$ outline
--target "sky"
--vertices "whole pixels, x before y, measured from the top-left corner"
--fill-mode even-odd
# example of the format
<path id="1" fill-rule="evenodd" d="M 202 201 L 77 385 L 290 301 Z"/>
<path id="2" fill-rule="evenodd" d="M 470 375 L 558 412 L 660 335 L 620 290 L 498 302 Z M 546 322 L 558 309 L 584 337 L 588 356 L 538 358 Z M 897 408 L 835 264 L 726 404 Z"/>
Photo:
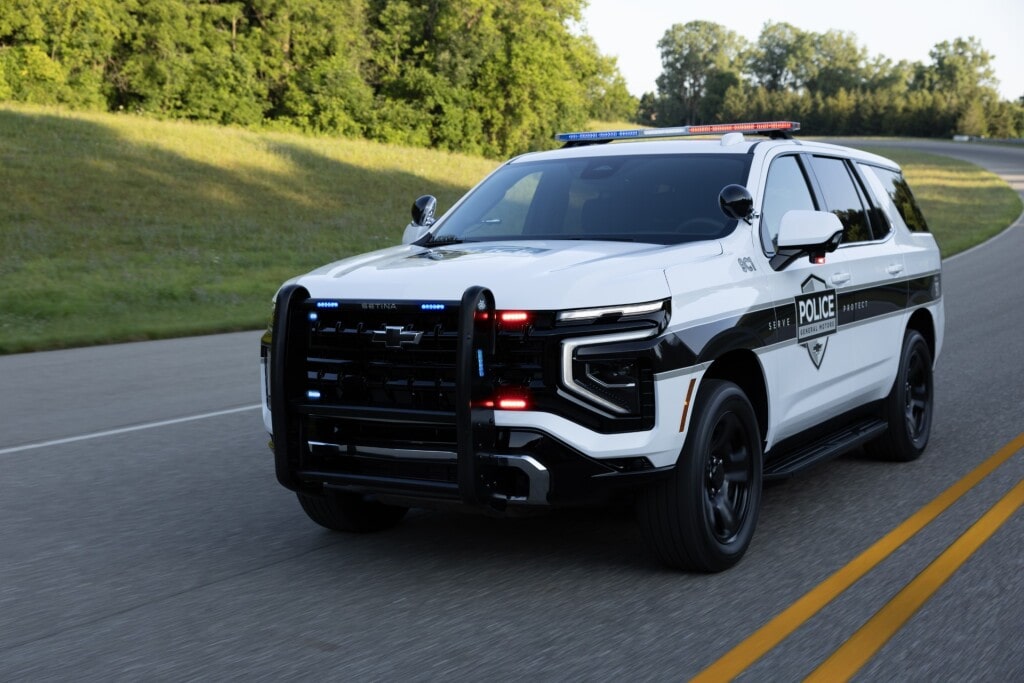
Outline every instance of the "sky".
<path id="1" fill-rule="evenodd" d="M 583 23 L 603 54 L 617 57 L 620 71 L 626 79 L 630 92 L 637 96 L 656 90 L 655 79 L 662 71 L 657 43 L 671 25 L 696 20 L 715 21 L 754 43 L 766 21 L 787 22 L 802 30 L 820 33 L 833 29 L 852 32 L 871 57 L 883 55 L 896 62 L 902 59 L 930 63 L 929 51 L 938 43 L 972 36 L 977 38 L 984 49 L 994 56 L 993 65 L 1003 99 L 1016 100 L 1024 94 L 1024 0 L 973 0 L 965 4 L 915 0 L 858 0 L 851 2 L 832 0 L 788 0 L 784 2 L 766 2 L 762 0 L 714 0 L 704 3 L 675 0 L 590 0 L 589 8 L 584 10 Z"/>

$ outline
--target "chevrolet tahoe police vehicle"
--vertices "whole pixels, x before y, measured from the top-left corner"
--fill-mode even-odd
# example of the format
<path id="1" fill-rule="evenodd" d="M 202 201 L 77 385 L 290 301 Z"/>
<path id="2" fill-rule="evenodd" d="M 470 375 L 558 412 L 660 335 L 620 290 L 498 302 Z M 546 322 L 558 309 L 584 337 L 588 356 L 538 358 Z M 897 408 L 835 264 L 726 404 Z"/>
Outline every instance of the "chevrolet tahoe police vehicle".
<path id="1" fill-rule="evenodd" d="M 752 541 L 764 482 L 859 447 L 881 458 L 907 462 L 919 456 L 928 442 L 933 412 L 933 364 L 943 344 L 943 311 L 939 251 L 898 165 L 880 156 L 833 145 L 792 139 L 794 121 L 558 135 L 562 149 L 521 155 L 498 168 L 435 221 L 433 196 L 416 199 L 402 245 L 332 263 L 286 283 L 277 293 L 272 325 L 263 339 L 263 418 L 272 440 L 277 476 L 312 520 L 330 529 L 361 532 L 385 529 L 398 523 L 409 507 L 454 507 L 509 514 L 606 502 L 620 495 L 636 501 L 642 535 L 653 554 L 672 567 L 716 572 L 736 564 Z"/>

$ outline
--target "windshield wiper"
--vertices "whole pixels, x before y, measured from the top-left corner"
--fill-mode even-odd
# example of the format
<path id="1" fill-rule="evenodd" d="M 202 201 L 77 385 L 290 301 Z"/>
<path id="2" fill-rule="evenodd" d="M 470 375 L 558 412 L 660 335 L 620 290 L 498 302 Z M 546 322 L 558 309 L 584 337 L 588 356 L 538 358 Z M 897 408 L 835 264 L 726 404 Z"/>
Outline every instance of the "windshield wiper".
<path id="1" fill-rule="evenodd" d="M 596 235 L 592 236 L 578 236 L 562 238 L 552 238 L 555 239 L 564 239 L 576 241 L 602 241 L 625 242 L 637 242 L 636 238 L 630 237 L 616 237 L 600 235 Z"/>
<path id="2" fill-rule="evenodd" d="M 421 245 L 427 247 L 444 245 L 461 244 L 464 240 L 457 236 L 453 235 L 444 235 L 446 236 L 432 237 L 425 242 Z"/>

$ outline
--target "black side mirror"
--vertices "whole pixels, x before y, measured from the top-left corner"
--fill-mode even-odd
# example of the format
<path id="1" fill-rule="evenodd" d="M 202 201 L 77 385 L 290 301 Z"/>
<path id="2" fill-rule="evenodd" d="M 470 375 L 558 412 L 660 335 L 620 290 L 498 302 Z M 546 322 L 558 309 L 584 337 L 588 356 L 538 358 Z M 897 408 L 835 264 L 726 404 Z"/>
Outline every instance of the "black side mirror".
<path id="1" fill-rule="evenodd" d="M 726 216 L 751 224 L 753 216 L 753 198 L 749 191 L 743 186 L 736 184 L 731 184 L 724 187 L 720 192 L 719 199 L 720 208 Z"/>
<path id="2" fill-rule="evenodd" d="M 417 226 L 427 227 L 434 223 L 434 217 L 437 201 L 435 197 L 431 195 L 423 195 L 416 199 L 411 207 L 412 222 Z"/>

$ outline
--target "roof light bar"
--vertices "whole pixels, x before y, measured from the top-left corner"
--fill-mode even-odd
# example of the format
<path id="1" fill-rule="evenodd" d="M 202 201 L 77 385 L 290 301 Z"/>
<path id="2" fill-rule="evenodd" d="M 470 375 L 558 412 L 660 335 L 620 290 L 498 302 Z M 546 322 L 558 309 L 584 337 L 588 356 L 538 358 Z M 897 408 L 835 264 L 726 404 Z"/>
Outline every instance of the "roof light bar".
<path id="1" fill-rule="evenodd" d="M 765 122 L 730 123 L 699 125 L 691 125 L 679 127 L 585 132 L 560 133 L 555 136 L 556 140 L 568 143 L 600 142 L 621 139 L 643 139 L 723 134 L 736 132 L 749 133 L 794 132 L 800 130 L 800 123 L 791 121 L 771 121 Z"/>

